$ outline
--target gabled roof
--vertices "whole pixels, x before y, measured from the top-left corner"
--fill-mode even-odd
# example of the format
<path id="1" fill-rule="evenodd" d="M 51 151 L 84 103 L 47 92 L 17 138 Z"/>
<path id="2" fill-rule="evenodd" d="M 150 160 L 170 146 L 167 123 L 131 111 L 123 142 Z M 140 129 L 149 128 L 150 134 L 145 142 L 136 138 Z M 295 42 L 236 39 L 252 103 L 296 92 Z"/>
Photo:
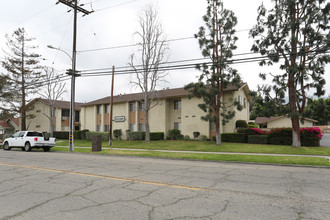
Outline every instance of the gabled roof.
<path id="1" fill-rule="evenodd" d="M 5 129 L 8 128 L 18 128 L 19 126 L 19 118 L 14 118 L 8 119 L 9 118 L 1 120 L 0 121 L 0 126 Z"/>
<path id="2" fill-rule="evenodd" d="M 55 101 L 54 107 L 61 109 L 70 109 L 70 102 L 68 101 L 62 101 L 59 100 Z M 33 100 L 27 105 L 30 105 L 38 101 L 42 102 L 47 105 L 50 105 L 50 101 L 46 99 L 38 98 L 37 98 Z M 80 110 L 82 105 L 85 103 L 81 103 L 75 102 L 75 110 Z"/>
<path id="3" fill-rule="evenodd" d="M 274 121 L 285 117 L 289 118 L 288 117 L 287 115 L 282 115 L 284 116 L 268 117 L 257 117 L 255 121 L 255 124 L 265 124 L 269 122 Z M 312 119 L 308 118 L 304 118 L 304 120 L 308 121 L 315 122 L 315 123 L 319 121 Z"/>
<path id="4" fill-rule="evenodd" d="M 156 93 L 155 97 L 158 98 L 172 98 L 187 97 L 190 93 L 186 90 L 183 88 L 176 88 L 172 89 L 168 89 L 160 90 L 156 91 Z M 143 99 L 143 93 L 133 93 L 131 94 L 127 94 L 114 96 L 113 98 L 113 102 L 116 103 L 127 102 L 134 101 L 138 101 Z M 109 96 L 94 101 L 83 104 L 80 106 L 89 106 L 96 105 L 109 104 L 111 96 Z M 248 85 L 246 83 L 242 83 L 239 87 L 231 85 L 224 89 L 224 91 L 228 92 L 229 91 L 236 91 Z"/>

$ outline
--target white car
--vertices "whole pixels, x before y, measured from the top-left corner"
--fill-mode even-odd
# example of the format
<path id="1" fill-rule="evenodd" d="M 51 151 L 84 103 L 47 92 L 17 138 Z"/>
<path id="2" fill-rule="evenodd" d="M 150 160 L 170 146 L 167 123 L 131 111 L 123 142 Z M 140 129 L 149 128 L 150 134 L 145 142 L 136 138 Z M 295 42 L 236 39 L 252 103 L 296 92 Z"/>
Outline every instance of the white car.
<path id="1" fill-rule="evenodd" d="M 44 151 L 47 152 L 51 149 L 50 148 L 55 146 L 56 140 L 55 138 L 44 138 L 44 137 L 42 132 L 30 131 L 21 131 L 14 134 L 10 137 L 4 140 L 3 145 L 3 149 L 5 150 L 9 150 L 12 148 L 20 148 L 24 151 L 31 151 L 32 148 L 43 148 Z"/>

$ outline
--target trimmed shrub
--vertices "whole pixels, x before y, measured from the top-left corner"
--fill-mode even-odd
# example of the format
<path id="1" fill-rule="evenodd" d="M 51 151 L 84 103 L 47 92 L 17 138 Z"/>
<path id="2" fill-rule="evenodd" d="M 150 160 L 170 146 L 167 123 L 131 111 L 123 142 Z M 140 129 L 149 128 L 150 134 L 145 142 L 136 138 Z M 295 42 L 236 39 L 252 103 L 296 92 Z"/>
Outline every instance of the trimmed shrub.
<path id="1" fill-rule="evenodd" d="M 75 130 L 74 133 L 74 139 L 79 140 L 81 139 L 81 131 L 79 130 Z"/>
<path id="2" fill-rule="evenodd" d="M 113 132 L 114 137 L 117 139 L 121 139 L 122 134 L 122 130 L 120 129 L 115 129 Z"/>
<path id="3" fill-rule="evenodd" d="M 261 135 L 266 134 L 266 132 L 261 130 L 258 128 L 239 128 L 237 131 L 238 133 L 246 135 L 246 136 L 251 135 Z"/>
<path id="4" fill-rule="evenodd" d="M 240 133 L 222 133 L 221 135 L 221 139 L 223 142 L 227 142 L 242 143 L 246 143 L 247 141 L 247 139 L 245 135 Z"/>
<path id="5" fill-rule="evenodd" d="M 54 130 L 53 135 L 56 139 L 63 139 L 68 140 L 69 138 L 69 132 L 67 131 L 55 131 Z"/>
<path id="6" fill-rule="evenodd" d="M 164 140 L 164 132 L 151 132 L 150 135 L 150 140 Z"/>
<path id="7" fill-rule="evenodd" d="M 145 132 L 127 132 L 127 136 L 128 140 L 132 141 L 133 140 L 144 140 L 145 138 Z"/>
<path id="8" fill-rule="evenodd" d="M 193 135 L 194 139 L 196 139 L 200 136 L 200 132 L 196 131 L 192 133 L 194 134 Z"/>
<path id="9" fill-rule="evenodd" d="M 236 126 L 236 128 L 247 128 L 248 126 L 246 121 L 244 120 L 237 120 L 235 124 Z"/>
<path id="10" fill-rule="evenodd" d="M 280 128 L 276 129 L 272 129 L 269 133 L 268 136 L 268 144 L 279 145 L 291 145 L 292 143 L 292 129 L 290 128 Z"/>
<path id="11" fill-rule="evenodd" d="M 212 136 L 211 140 L 215 142 L 216 142 L 216 136 Z"/>
<path id="12" fill-rule="evenodd" d="M 184 138 L 184 140 L 190 140 L 190 139 L 189 135 L 185 135 Z"/>
<path id="13" fill-rule="evenodd" d="M 168 130 L 168 137 L 170 137 L 170 140 L 177 140 L 181 138 L 183 139 L 183 136 L 181 135 L 181 131 L 177 129 L 171 129 L 173 130 Z"/>
<path id="14" fill-rule="evenodd" d="M 255 144 L 267 144 L 268 142 L 268 135 L 248 135 L 248 143 Z"/>
<path id="15" fill-rule="evenodd" d="M 301 145 L 303 146 L 318 147 L 320 146 L 320 139 L 317 137 L 302 137 L 301 141 Z"/>
<path id="16" fill-rule="evenodd" d="M 87 139 L 86 134 L 86 133 L 90 131 L 87 129 L 85 129 L 81 131 L 81 139 L 86 140 Z"/>
<path id="17" fill-rule="evenodd" d="M 92 140 L 92 136 L 98 135 L 102 135 L 101 136 L 102 141 L 106 141 L 109 140 L 109 133 L 107 132 L 87 132 L 86 135 L 86 139 L 88 140 Z"/>
<path id="18" fill-rule="evenodd" d="M 206 141 L 207 140 L 207 136 L 205 135 L 201 135 L 201 138 L 199 138 L 203 141 Z"/>

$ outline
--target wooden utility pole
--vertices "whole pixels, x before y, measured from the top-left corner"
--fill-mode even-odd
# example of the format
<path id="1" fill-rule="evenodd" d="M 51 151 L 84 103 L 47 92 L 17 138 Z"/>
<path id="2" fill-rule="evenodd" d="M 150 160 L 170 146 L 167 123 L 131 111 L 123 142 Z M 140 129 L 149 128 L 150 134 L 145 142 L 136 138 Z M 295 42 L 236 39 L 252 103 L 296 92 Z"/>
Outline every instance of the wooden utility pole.
<path id="1" fill-rule="evenodd" d="M 115 68 L 113 65 L 112 70 L 112 82 L 111 89 L 110 106 L 110 112 L 109 129 L 109 146 L 113 145 L 112 144 L 112 126 L 113 118 L 112 120 L 113 114 L 113 97 L 114 81 L 114 74 Z"/>
<path id="2" fill-rule="evenodd" d="M 72 54 L 73 54 L 71 58 L 72 60 L 72 70 L 66 73 L 72 76 L 71 81 L 71 94 L 70 109 L 69 140 L 69 152 L 72 152 L 74 149 L 74 127 L 75 99 L 75 77 L 78 76 L 76 69 L 76 49 L 77 29 L 77 13 L 78 11 L 84 13 L 84 15 L 87 15 L 92 13 L 82 8 L 77 5 L 78 0 L 60 0 L 55 4 L 62 3 L 74 9 L 74 17 L 73 38 L 73 49 Z"/>

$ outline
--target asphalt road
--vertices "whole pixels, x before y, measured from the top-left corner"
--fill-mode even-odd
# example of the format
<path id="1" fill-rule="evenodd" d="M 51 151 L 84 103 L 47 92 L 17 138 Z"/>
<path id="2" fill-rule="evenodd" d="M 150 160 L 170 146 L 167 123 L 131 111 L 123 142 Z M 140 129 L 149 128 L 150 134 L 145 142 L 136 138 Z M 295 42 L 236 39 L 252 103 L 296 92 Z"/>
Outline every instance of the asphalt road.
<path id="1" fill-rule="evenodd" d="M 6 151 L 0 150 L 0 220 L 33 219 L 98 219 L 138 219 L 245 219 L 330 219 L 330 169 L 244 164 L 158 159 L 114 156 L 78 154 L 47 152 L 36 152 Z"/>
<path id="2" fill-rule="evenodd" d="M 330 133 L 324 133 L 322 138 L 320 142 L 320 146 L 329 147 L 330 147 Z"/>

